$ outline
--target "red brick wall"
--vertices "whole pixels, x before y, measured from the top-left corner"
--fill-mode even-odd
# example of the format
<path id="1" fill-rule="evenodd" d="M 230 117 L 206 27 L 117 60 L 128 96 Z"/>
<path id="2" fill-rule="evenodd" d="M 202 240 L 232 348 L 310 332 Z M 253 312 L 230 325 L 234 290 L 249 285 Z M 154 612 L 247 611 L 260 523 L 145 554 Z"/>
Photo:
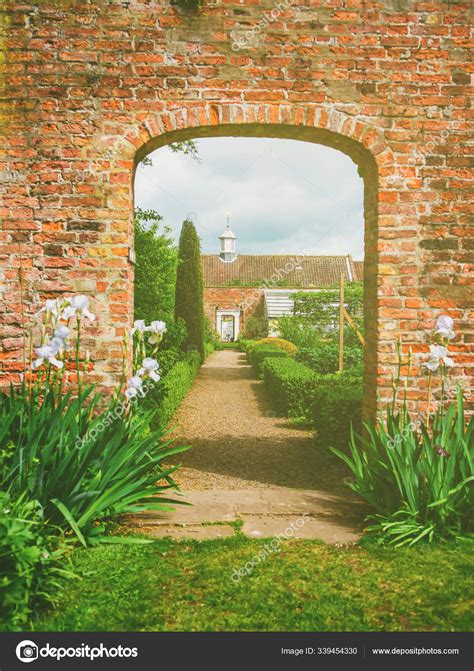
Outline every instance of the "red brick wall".
<path id="1" fill-rule="evenodd" d="M 187 15 L 167 2 L 140 0 L 44 0 L 40 2 L 5 0 L 4 28 L 6 113 L 2 219 L 0 258 L 3 267 L 1 317 L 3 348 L 0 354 L 4 380 L 17 380 L 21 361 L 21 323 L 42 299 L 60 292 L 81 292 L 93 295 L 100 315 L 92 344 L 98 380 L 108 387 L 114 383 L 120 366 L 120 337 L 131 322 L 133 267 L 127 259 L 132 240 L 133 175 L 136 161 L 157 147 L 181 138 L 232 134 L 298 138 L 328 145 L 347 153 L 358 164 L 365 183 L 366 243 L 365 257 L 367 358 L 366 405 L 373 410 L 376 392 L 389 397 L 396 363 L 396 340 L 401 337 L 406 347 L 426 351 L 435 316 L 448 312 L 456 319 L 456 375 L 467 388 L 472 377 L 472 306 L 469 289 L 472 284 L 472 209 L 467 192 L 472 178 L 468 148 L 472 64 L 469 60 L 471 3 L 461 1 L 375 0 L 297 0 L 273 13 L 252 44 L 240 49 L 235 42 L 275 7 L 271 2 L 204 0 L 202 12 Z M 408 394 L 414 399 L 426 399 L 427 380 L 415 364 Z M 27 303 L 26 315 L 20 313 L 21 294 Z M 20 264 L 24 273 L 20 292 Z"/>
<path id="2" fill-rule="evenodd" d="M 247 319 L 252 316 L 263 316 L 263 289 L 256 287 L 206 287 L 204 290 L 204 311 L 206 316 L 209 320 L 211 325 L 215 328 L 216 320 L 216 310 L 231 309 L 241 309 L 240 326 L 240 334 L 244 332 Z"/>

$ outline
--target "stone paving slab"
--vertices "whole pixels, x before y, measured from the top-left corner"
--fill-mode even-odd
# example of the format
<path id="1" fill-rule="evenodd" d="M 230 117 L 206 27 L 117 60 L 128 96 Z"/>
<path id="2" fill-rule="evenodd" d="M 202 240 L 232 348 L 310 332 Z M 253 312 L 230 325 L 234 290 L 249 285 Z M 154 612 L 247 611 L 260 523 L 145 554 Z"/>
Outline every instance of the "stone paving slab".
<path id="1" fill-rule="evenodd" d="M 360 503 L 356 501 L 319 491 L 309 490 L 296 490 L 288 488 L 280 488 L 278 489 L 272 489 L 262 490 L 262 500 L 266 508 L 266 512 L 277 514 L 307 514 L 311 515 L 324 514 L 330 514 L 338 516 L 352 516 L 361 514 L 362 507 Z"/>
<path id="2" fill-rule="evenodd" d="M 235 503 L 230 496 L 228 500 L 225 496 L 219 496 L 217 492 L 197 492 L 190 492 L 182 499 L 192 505 L 177 505 L 173 511 L 166 512 L 156 511 L 146 511 L 132 517 L 133 519 L 151 525 L 188 524 L 193 524 L 236 521 L 237 517 Z M 171 492 L 170 497 L 174 497 Z"/>
<path id="3" fill-rule="evenodd" d="M 359 503 L 322 492 L 307 490 L 295 490 L 287 488 L 274 488 L 262 490 L 201 490 L 189 491 L 180 499 L 192 505 L 177 505 L 173 511 L 165 512 L 153 511 L 141 513 L 134 518 L 146 518 L 151 524 L 219 522 L 231 521 L 245 514 L 280 515 L 290 514 L 299 515 L 330 515 L 336 517 L 357 517 L 364 513 Z"/>
<path id="4" fill-rule="evenodd" d="M 298 518 L 282 516 L 275 517 L 271 516 L 244 516 L 243 533 L 249 537 L 258 539 L 279 536 L 288 539 L 302 539 L 321 540 L 329 544 L 347 544 L 357 542 L 361 536 L 361 530 L 346 524 L 337 523 L 321 518 L 316 518 L 307 516 Z"/>
<path id="5" fill-rule="evenodd" d="M 233 536 L 235 532 L 234 528 L 227 524 L 212 524 L 208 525 L 198 524 L 192 524 L 188 525 L 139 525 L 136 527 L 141 532 L 153 537 L 160 538 L 170 537 L 177 540 L 184 539 L 206 540 L 229 537 Z"/>
<path id="6" fill-rule="evenodd" d="M 129 517 L 129 524 L 156 537 L 191 538 L 205 539 L 232 535 L 233 531 L 228 522 L 244 520 L 243 533 L 253 538 L 266 537 L 284 533 L 292 525 L 296 529 L 291 537 L 319 539 L 329 543 L 351 543 L 361 536 L 361 508 L 358 504 L 321 492 L 283 488 L 262 490 L 208 490 L 187 492 L 183 499 L 192 505 L 176 506 L 175 510 L 167 512 L 151 511 Z M 225 523 L 223 525 L 207 526 L 217 522 Z"/>

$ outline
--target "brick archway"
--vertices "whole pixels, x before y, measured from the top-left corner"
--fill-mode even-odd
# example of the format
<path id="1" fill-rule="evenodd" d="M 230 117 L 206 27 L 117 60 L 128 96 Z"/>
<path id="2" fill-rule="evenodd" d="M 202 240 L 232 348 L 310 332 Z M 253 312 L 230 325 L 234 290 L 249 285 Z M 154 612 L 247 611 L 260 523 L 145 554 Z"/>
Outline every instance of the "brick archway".
<path id="1" fill-rule="evenodd" d="M 366 249 L 370 352 L 367 398 L 373 407 L 376 394 L 391 397 L 391 376 L 397 366 L 396 343 L 399 337 L 416 352 L 426 352 L 434 321 L 441 312 L 453 316 L 457 332 L 454 376 L 468 389 L 472 384 L 472 302 L 470 293 L 472 254 L 469 157 L 466 143 L 470 136 L 469 2 L 435 3 L 410 2 L 406 12 L 393 0 L 357 3 L 297 2 L 266 27 L 261 39 L 235 51 L 232 37 L 260 23 L 264 8 L 250 0 L 235 6 L 225 2 L 203 2 L 200 12 L 190 16 L 169 2 L 105 0 L 98 2 L 25 1 L 21 6 L 7 0 L 4 43 L 6 53 L 4 82 L 9 110 L 3 167 L 6 189 L 2 210 L 0 262 L 4 267 L 0 287 L 3 292 L 0 359 L 1 385 L 19 381 L 23 358 L 21 297 L 25 299 L 27 315 L 36 311 L 38 302 L 61 292 L 91 294 L 101 317 L 88 344 L 96 362 L 97 381 L 105 387 L 113 386 L 121 362 L 121 338 L 132 317 L 133 265 L 129 257 L 132 238 L 133 175 L 136 162 L 149 151 L 174 140 L 209 135 L 268 134 L 326 144 L 347 153 L 358 164 L 365 181 Z M 428 382 L 416 360 L 407 392 L 413 407 L 424 409 Z"/>
<path id="2" fill-rule="evenodd" d="M 261 105 L 230 106 L 215 104 L 189 107 L 184 107 L 148 116 L 138 127 L 129 128 L 124 135 L 114 138 L 106 138 L 105 151 L 111 166 L 111 184 L 125 184 L 125 174 L 132 167 L 131 187 L 133 192 L 134 173 L 139 162 L 149 153 L 172 142 L 194 138 L 235 136 L 250 137 L 285 138 L 325 145 L 347 154 L 357 165 L 364 182 L 365 260 L 365 330 L 367 341 L 365 366 L 364 399 L 366 415 L 374 415 L 376 403 L 378 355 L 377 250 L 379 171 L 380 166 L 388 167 L 393 158 L 380 133 L 372 126 L 362 123 L 353 117 L 313 106 Z M 119 208 L 123 206 L 123 197 L 114 186 L 110 194 L 113 204 L 116 197 Z M 130 305 L 132 298 L 130 291 L 128 297 L 129 304 L 127 312 L 132 313 Z M 129 231 L 133 235 L 131 221 Z"/>

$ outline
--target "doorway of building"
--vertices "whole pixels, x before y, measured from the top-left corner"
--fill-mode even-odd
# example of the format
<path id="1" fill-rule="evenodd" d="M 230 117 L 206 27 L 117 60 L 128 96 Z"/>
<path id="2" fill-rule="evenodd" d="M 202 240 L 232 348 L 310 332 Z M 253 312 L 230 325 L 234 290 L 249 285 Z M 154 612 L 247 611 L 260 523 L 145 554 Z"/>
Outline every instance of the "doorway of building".
<path id="1" fill-rule="evenodd" d="M 223 342 L 234 342 L 239 339 L 240 330 L 239 326 L 240 320 L 240 311 L 238 310 L 229 311 L 229 310 L 224 311 L 218 310 L 216 313 L 216 330 L 220 336 Z"/>

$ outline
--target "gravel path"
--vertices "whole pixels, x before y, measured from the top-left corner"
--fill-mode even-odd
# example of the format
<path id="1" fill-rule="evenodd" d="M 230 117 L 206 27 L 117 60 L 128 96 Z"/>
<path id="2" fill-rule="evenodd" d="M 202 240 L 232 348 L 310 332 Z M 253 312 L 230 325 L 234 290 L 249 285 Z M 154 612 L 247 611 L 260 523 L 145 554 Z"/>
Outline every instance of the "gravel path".
<path id="1" fill-rule="evenodd" d="M 240 521 L 242 533 L 252 538 L 278 537 L 316 539 L 335 544 L 355 543 L 361 535 L 363 512 L 360 504 L 348 495 L 347 487 L 343 489 L 341 467 L 329 459 L 326 450 L 316 448 L 310 432 L 289 426 L 286 419 L 275 416 L 264 393 L 263 385 L 256 380 L 243 354 L 232 350 L 224 350 L 212 354 L 200 371 L 195 383 L 182 404 L 175 418 L 174 436 L 178 443 L 192 445 L 191 449 L 181 456 L 184 467 L 178 470 L 175 478 L 180 486 L 183 499 L 189 506 L 178 505 L 168 512 L 147 511 L 128 517 L 127 526 L 153 537 L 192 538 L 199 540 L 232 536 L 237 533 L 235 523 Z"/>
<path id="2" fill-rule="evenodd" d="M 276 417 L 269 404 L 261 384 L 256 380 L 251 367 L 246 362 L 245 355 L 234 350 L 223 350 L 212 354 L 202 367 L 194 385 L 183 402 L 175 418 L 176 427 L 172 433 L 181 444 L 191 444 L 192 448 L 181 457 L 183 466 L 175 476 L 183 491 L 214 489 L 226 490 L 264 488 L 279 486 L 303 489 L 320 489 L 333 492 L 341 489 L 341 469 L 316 447 L 309 431 L 290 426 L 285 418 Z"/>

